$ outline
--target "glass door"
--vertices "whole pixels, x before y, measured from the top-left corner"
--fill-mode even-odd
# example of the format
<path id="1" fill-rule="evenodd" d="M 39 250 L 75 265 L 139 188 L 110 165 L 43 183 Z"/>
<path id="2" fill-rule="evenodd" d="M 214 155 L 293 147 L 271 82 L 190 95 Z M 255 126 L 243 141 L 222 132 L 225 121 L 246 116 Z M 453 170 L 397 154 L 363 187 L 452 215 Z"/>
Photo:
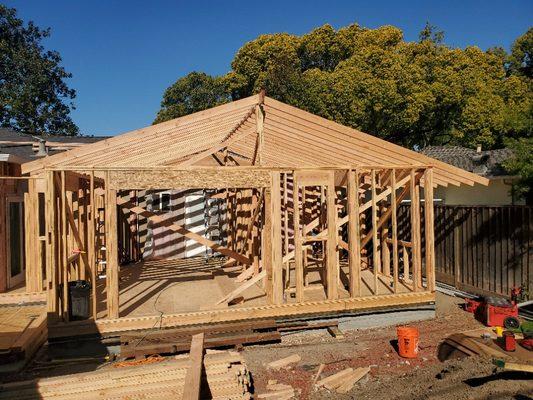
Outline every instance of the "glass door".
<path id="1" fill-rule="evenodd" d="M 7 231 L 8 247 L 7 245 L 8 289 L 18 285 L 24 281 L 25 277 L 24 244 L 24 207 L 22 199 L 18 198 L 7 198 Z"/>

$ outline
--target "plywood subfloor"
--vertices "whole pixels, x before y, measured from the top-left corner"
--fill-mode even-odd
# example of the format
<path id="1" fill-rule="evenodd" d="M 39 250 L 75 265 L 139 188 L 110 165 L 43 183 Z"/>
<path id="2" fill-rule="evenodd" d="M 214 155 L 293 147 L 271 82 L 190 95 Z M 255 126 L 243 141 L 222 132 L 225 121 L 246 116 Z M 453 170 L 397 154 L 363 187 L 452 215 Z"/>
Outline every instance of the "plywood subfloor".
<path id="1" fill-rule="evenodd" d="M 218 259 L 212 259 L 206 262 L 203 257 L 195 258 L 167 260 L 152 260 L 121 267 L 120 280 L 120 317 L 168 314 L 227 308 L 227 305 L 217 305 L 215 303 L 240 285 L 234 280 L 240 271 L 230 272 L 222 270 L 221 264 L 226 260 Z M 266 304 L 266 296 L 259 285 L 255 285 L 243 292 L 244 301 L 241 305 L 252 306 Z M 104 304 L 100 307 L 99 318 L 105 317 L 105 298 L 99 302 Z M 241 306 L 237 304 L 230 307 L 236 307 Z"/>
<path id="2" fill-rule="evenodd" d="M 229 308 L 226 304 L 216 305 L 217 301 L 237 288 L 242 284 L 235 281 L 240 269 L 232 271 L 221 268 L 224 260 L 215 258 L 206 261 L 202 256 L 188 259 L 152 260 L 121 267 L 120 280 L 120 317 L 129 317 L 163 315 Z M 308 268 L 308 286 L 305 290 L 305 301 L 317 301 L 326 300 L 325 288 L 320 284 L 320 266 L 311 262 Z M 232 308 L 267 305 L 266 296 L 262 288 L 262 284 L 258 283 L 245 290 L 237 303 L 228 306 Z M 361 297 L 375 296 L 373 271 L 366 269 L 360 272 L 362 277 Z M 391 283 L 393 278 L 380 275 L 378 282 L 378 295 L 386 295 L 394 293 Z M 98 318 L 105 318 L 105 290 L 102 290 Z M 348 298 L 349 294 L 345 287 L 346 279 L 341 279 L 339 294 L 341 298 Z M 405 284 L 399 283 L 397 293 L 407 293 L 411 291 Z M 294 294 L 289 289 L 285 294 L 287 303 L 295 302 Z M 295 280 L 293 264 L 291 266 L 291 286 Z M 347 275 L 347 264 L 341 263 L 343 275 Z"/>
<path id="3" fill-rule="evenodd" d="M 42 317 L 46 312 L 44 303 L 37 305 L 0 305 L 0 352 L 8 351 L 12 349 L 19 338 L 21 338 L 25 332 L 30 326 L 35 321 Z"/>

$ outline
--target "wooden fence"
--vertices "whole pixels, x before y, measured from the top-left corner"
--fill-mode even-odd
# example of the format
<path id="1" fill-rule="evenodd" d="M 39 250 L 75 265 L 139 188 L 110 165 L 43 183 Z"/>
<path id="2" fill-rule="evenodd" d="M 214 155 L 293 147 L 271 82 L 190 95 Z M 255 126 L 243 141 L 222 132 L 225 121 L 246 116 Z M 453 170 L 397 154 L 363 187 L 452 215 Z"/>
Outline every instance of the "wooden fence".
<path id="1" fill-rule="evenodd" d="M 530 294 L 533 293 L 533 207 L 523 206 L 449 206 L 435 205 L 435 252 L 436 280 L 454 286 L 459 289 L 480 294 L 493 294 L 509 296 L 511 288 L 524 285 Z M 399 214 L 404 218 L 409 218 L 409 206 L 401 205 Z M 424 225 L 422 221 L 421 226 L 423 231 Z"/>

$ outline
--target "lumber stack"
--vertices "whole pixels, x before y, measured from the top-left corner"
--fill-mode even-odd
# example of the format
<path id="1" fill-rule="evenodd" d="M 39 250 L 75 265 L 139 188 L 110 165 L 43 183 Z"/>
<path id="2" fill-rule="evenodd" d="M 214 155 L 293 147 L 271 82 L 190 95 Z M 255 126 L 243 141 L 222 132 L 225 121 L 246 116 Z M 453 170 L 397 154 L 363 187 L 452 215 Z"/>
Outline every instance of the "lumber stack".
<path id="1" fill-rule="evenodd" d="M 121 358 L 137 358 L 157 354 L 171 354 L 189 350 L 192 336 L 202 332 L 205 336 L 203 344 L 204 349 L 211 348 L 237 346 L 247 344 L 280 341 L 281 335 L 274 320 L 261 320 L 250 322 L 242 322 L 207 325 L 193 327 L 146 331 L 140 331 L 121 335 Z"/>
<path id="2" fill-rule="evenodd" d="M 191 364 L 188 355 L 182 355 L 172 359 L 164 359 L 158 362 L 117 368 L 110 366 L 103 370 L 38 380 L 9 383 L 0 386 L 0 399 L 26 400 L 39 399 L 67 400 L 74 399 L 80 400 L 99 399 L 117 400 L 122 399 L 158 399 L 162 398 L 175 399 L 181 399 L 184 393 L 185 379 Z M 200 399 L 250 399 L 251 395 L 249 391 L 251 383 L 250 374 L 240 354 L 232 351 L 218 351 L 207 353 L 204 357 L 203 362 Z"/>

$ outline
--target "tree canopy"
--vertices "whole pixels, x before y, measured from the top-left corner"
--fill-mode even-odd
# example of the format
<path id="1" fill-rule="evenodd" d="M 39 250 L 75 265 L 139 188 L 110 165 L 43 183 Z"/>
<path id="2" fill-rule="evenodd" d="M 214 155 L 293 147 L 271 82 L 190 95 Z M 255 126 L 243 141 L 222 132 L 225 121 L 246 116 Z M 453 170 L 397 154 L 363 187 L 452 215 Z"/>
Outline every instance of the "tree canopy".
<path id="1" fill-rule="evenodd" d="M 69 88 L 65 80 L 71 76 L 61 65 L 61 58 L 58 52 L 45 50 L 41 42 L 51 34 L 49 29 L 40 29 L 31 21 L 26 24 L 17 17 L 16 10 L 8 8 L 0 4 L 0 125 L 31 134 L 57 134 L 74 135 L 78 134 L 78 129 L 70 117 L 70 111 L 74 108 L 72 102 L 76 95 L 75 91 Z"/>
<path id="2" fill-rule="evenodd" d="M 267 95 L 316 114 L 413 149 L 438 144 L 454 144 L 472 147 L 480 143 L 485 148 L 503 147 L 505 138 L 517 138 L 531 135 L 533 129 L 532 116 L 532 98 L 531 55 L 533 28 L 516 40 L 509 55 L 501 47 L 483 51 L 477 47 L 453 48 L 444 44 L 444 33 L 427 23 L 416 42 L 405 42 L 401 29 L 391 26 L 369 29 L 354 24 L 335 30 L 331 25 L 325 25 L 301 36 L 284 33 L 263 35 L 243 45 L 234 56 L 229 74 L 214 77 L 196 71 L 180 79 L 167 90 L 155 122 L 163 121 L 257 93 L 262 88 L 266 89 Z"/>

